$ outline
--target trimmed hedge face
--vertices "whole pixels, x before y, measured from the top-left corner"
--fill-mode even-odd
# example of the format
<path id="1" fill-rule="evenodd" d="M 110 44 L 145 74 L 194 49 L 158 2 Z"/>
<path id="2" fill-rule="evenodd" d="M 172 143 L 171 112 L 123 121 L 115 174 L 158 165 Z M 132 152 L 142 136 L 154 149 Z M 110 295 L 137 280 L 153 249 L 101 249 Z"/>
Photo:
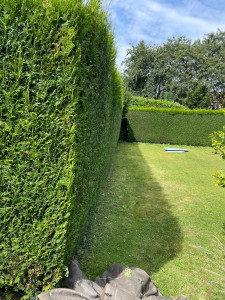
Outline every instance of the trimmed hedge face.
<path id="1" fill-rule="evenodd" d="M 98 0 L 85 4 L 80 0 L 0 0 L 0 158 L 1 162 L 0 173 L 0 290 L 23 291 L 27 298 L 44 289 L 56 287 L 65 273 L 66 266 L 75 253 L 90 220 L 109 169 L 112 156 L 118 140 L 121 121 L 122 105 L 122 87 L 121 80 L 115 68 L 115 51 L 112 34 L 105 14 Z"/>
<path id="2" fill-rule="evenodd" d="M 174 110 L 135 110 L 128 112 L 127 116 L 128 124 L 128 138 L 130 141 L 147 142 L 166 144 L 170 144 L 204 146 L 211 146 L 211 140 L 208 136 L 214 131 L 220 130 L 223 126 L 225 122 L 225 116 L 222 111 L 219 113 L 206 113 L 206 110 L 191 111 L 185 110 L 175 112 Z"/>

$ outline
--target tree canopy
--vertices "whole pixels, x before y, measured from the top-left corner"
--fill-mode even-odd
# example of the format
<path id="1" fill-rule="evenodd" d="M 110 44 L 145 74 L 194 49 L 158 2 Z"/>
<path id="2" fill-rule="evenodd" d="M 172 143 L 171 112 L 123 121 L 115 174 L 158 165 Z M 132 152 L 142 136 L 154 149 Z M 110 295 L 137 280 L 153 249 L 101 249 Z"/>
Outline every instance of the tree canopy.
<path id="1" fill-rule="evenodd" d="M 225 70 L 225 32 L 218 29 L 216 33 L 206 34 L 202 40 L 191 41 L 184 36 L 174 37 L 170 39 L 162 45 L 149 45 L 141 40 L 137 46 L 131 45 L 131 49 L 127 49 L 127 55 L 124 62 L 124 79 L 126 87 L 135 95 L 156 99 L 169 98 L 178 102 L 191 108 L 207 108 L 214 98 L 223 101 L 225 94 L 225 82 L 224 78 Z"/>

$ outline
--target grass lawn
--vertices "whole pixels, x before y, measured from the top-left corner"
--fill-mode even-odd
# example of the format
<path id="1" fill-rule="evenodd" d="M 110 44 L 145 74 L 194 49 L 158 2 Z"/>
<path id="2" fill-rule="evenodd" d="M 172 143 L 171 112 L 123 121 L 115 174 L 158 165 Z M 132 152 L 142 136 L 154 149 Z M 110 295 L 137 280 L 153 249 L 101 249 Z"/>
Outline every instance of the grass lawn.
<path id="1" fill-rule="evenodd" d="M 215 186 L 214 179 L 210 176 L 214 170 L 225 170 L 225 161 L 212 153 L 212 148 L 204 147 L 181 146 L 188 149 L 189 153 L 167 153 L 164 149 L 167 145 L 123 142 L 119 144 L 108 184 L 100 202 L 85 246 L 79 250 L 77 257 L 83 270 L 90 279 L 100 274 L 113 263 L 119 263 L 129 267 L 134 266 L 145 270 L 165 296 L 173 296 L 186 295 L 188 299 L 225 299 L 225 295 L 220 286 L 210 284 L 211 281 L 221 282 L 225 277 L 220 266 L 225 267 L 224 260 L 224 254 L 214 241 L 216 236 L 224 245 L 225 239 L 224 231 L 225 215 L 225 189 Z M 214 274 L 209 271 L 221 274 L 223 278 Z M 219 266 L 213 264 L 219 262 Z"/>

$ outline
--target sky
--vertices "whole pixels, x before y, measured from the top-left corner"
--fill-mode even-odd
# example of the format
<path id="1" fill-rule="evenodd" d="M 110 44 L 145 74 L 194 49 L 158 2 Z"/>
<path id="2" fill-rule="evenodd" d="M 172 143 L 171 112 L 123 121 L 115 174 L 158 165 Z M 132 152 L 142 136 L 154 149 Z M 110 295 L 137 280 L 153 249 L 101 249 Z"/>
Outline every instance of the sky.
<path id="1" fill-rule="evenodd" d="M 109 13 L 109 17 L 115 34 L 115 41 L 117 49 L 117 64 L 120 69 L 121 62 L 126 58 L 127 49 L 131 48 L 130 44 L 136 46 L 142 39 L 148 44 L 162 44 L 172 37 L 177 37 L 184 34 L 189 39 L 194 40 L 203 38 L 204 34 L 216 32 L 218 28 L 225 32 L 225 0 L 139 0 L 105 0 L 105 6 Z"/>

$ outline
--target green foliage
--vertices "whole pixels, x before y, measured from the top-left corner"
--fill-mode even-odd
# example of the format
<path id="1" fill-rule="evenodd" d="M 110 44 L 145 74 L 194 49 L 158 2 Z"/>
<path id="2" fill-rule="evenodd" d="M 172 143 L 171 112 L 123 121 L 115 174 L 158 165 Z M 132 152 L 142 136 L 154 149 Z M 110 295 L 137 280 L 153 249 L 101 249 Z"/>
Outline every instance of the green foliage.
<path id="1" fill-rule="evenodd" d="M 158 100 L 154 99 L 150 99 L 136 96 L 133 96 L 125 87 L 124 92 L 124 102 L 123 119 L 121 129 L 120 139 L 122 140 L 126 140 L 128 139 L 127 126 L 127 119 L 126 115 L 129 109 L 130 110 L 153 109 L 153 110 L 157 109 L 166 108 L 174 108 L 187 109 L 187 107 L 183 106 L 176 102 L 172 101 L 158 99 Z"/>
<path id="2" fill-rule="evenodd" d="M 122 99 L 122 82 L 115 68 L 115 50 L 112 33 L 106 15 L 101 6 L 100 1 L 64 0 L 0 0 L 0 181 L 0 289 L 8 293 L 22 291 L 25 299 L 30 299 L 32 295 L 42 290 L 57 287 L 66 270 L 66 266 L 75 253 L 90 220 L 109 169 L 111 159 L 117 143 L 121 121 Z"/>
<path id="3" fill-rule="evenodd" d="M 218 130 L 224 123 L 225 117 L 222 111 L 198 110 L 169 109 L 161 108 L 149 108 L 137 107 L 130 110 L 127 115 L 128 125 L 128 137 L 130 141 L 135 141 L 157 143 L 181 144 L 201 146 L 210 146 L 210 141 L 209 136 L 212 130 Z"/>
<path id="4" fill-rule="evenodd" d="M 129 109 L 136 109 L 136 107 L 142 107 L 146 108 L 150 107 L 167 108 L 175 108 L 186 109 L 188 108 L 176 102 L 172 101 L 165 100 L 159 99 L 156 100 L 156 99 L 143 98 L 143 97 L 132 96 L 131 100 L 130 101 Z"/>
<path id="5" fill-rule="evenodd" d="M 146 45 L 144 41 L 140 41 L 140 42 L 136 47 L 132 45 L 132 49 L 128 49 L 127 51 L 127 55 L 128 57 L 126 58 L 124 63 L 125 67 L 125 83 L 127 88 L 137 95 L 143 95 L 142 92 L 146 84 L 146 81 L 148 77 L 148 69 L 150 68 L 149 64 L 151 64 L 152 60 L 150 51 L 149 46 Z"/>
<path id="6" fill-rule="evenodd" d="M 224 85 L 224 71 L 225 64 L 224 60 L 225 44 L 225 32 L 219 30 L 215 33 L 212 33 L 204 36 L 202 40 L 197 40 L 193 42 L 184 36 L 174 37 L 170 39 L 162 45 L 147 45 L 144 41 L 140 41 L 138 45 L 127 50 L 127 56 L 124 62 L 124 78 L 126 86 L 133 94 L 144 97 L 157 99 L 164 98 L 178 102 L 185 105 L 188 104 L 190 108 L 201 108 L 207 107 L 212 94 L 217 100 L 224 101 L 225 92 Z M 203 94 L 203 100 L 199 95 Z M 207 95 L 208 91 L 211 95 Z M 186 103 L 187 97 L 189 101 Z"/>
<path id="7" fill-rule="evenodd" d="M 200 109 L 194 109 L 194 110 L 172 107 L 173 108 L 159 107 L 153 107 L 133 106 L 129 108 L 129 111 L 137 111 L 156 112 L 165 112 L 169 114 L 186 114 L 191 115 L 195 114 L 204 115 L 222 115 L 224 114 L 222 110 L 218 110 Z"/>
<path id="8" fill-rule="evenodd" d="M 217 179 L 215 184 L 218 186 L 225 187 L 225 175 L 218 171 L 214 172 L 212 176 L 216 178 Z"/>
<path id="9" fill-rule="evenodd" d="M 223 126 L 223 131 L 221 131 L 213 132 L 210 136 L 212 140 L 212 146 L 216 154 L 220 154 L 223 159 L 225 159 L 225 126 Z M 213 177 L 217 178 L 216 185 L 220 186 L 225 187 L 225 175 L 218 171 L 213 173 Z"/>
<path id="10" fill-rule="evenodd" d="M 189 91 L 187 97 L 186 102 L 187 106 L 191 109 L 198 108 L 208 108 L 213 101 L 213 98 L 208 89 L 206 85 L 198 83 L 195 83 L 193 89 Z"/>
<path id="11" fill-rule="evenodd" d="M 123 114 L 124 118 L 126 114 L 127 113 L 133 99 L 134 98 L 132 94 L 125 88 L 124 87 L 123 94 Z"/>
<path id="12" fill-rule="evenodd" d="M 212 142 L 212 146 L 215 152 L 215 153 L 219 153 L 222 157 L 224 160 L 225 158 L 225 126 L 223 126 L 223 131 L 221 131 L 215 132 L 211 134 Z"/>
<path id="13" fill-rule="evenodd" d="M 224 102 L 225 93 L 224 78 L 224 73 L 223 71 L 225 67 L 224 55 L 225 49 L 225 32 L 218 29 L 217 32 L 213 33 L 206 34 L 201 42 L 199 40 L 195 43 L 194 47 L 199 54 L 199 59 L 202 61 L 199 64 L 199 80 L 206 82 L 208 86 L 213 92 L 214 96 L 221 101 Z"/>
<path id="14" fill-rule="evenodd" d="M 174 101 L 175 99 L 174 94 L 171 92 L 166 92 L 165 95 L 165 99 L 169 101 Z"/>

